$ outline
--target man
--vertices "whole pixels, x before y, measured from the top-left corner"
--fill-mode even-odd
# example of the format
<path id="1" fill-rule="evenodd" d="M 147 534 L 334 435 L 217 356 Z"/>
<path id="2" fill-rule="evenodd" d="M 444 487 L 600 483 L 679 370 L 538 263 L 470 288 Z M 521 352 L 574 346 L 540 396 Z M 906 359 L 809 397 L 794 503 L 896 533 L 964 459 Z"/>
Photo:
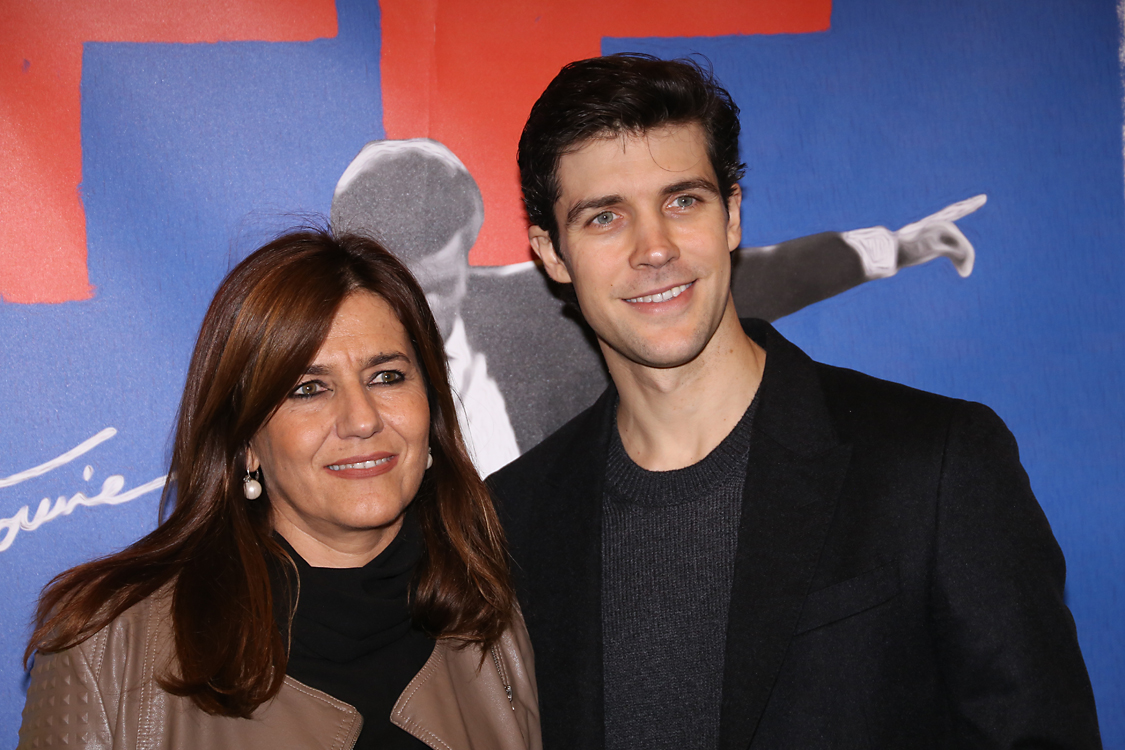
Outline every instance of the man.
<path id="1" fill-rule="evenodd" d="M 484 474 L 498 469 L 520 454 L 501 390 L 489 372 L 486 356 L 472 347 L 461 312 L 469 284 L 468 253 L 483 222 L 483 202 L 477 185 L 461 161 L 446 146 L 429 139 L 371 141 L 360 152 L 339 179 L 332 202 L 331 219 L 335 231 L 365 234 L 380 241 L 406 264 L 422 286 L 444 340 L 452 387 L 458 397 L 459 418 L 477 470 Z"/>
<path id="2" fill-rule="evenodd" d="M 739 321 L 730 291 L 731 255 L 740 241 L 739 120 L 728 94 L 694 63 L 661 61 L 645 56 L 612 56 L 565 66 L 533 108 L 520 142 L 519 162 L 533 245 L 551 279 L 570 285 L 604 355 L 612 385 L 593 406 L 490 480 L 505 516 L 519 591 L 535 651 L 546 748 L 1100 747 L 1092 692 L 1063 595 L 1064 561 L 1019 462 L 1014 439 L 991 410 L 813 362 L 763 321 Z"/>
<path id="3" fill-rule="evenodd" d="M 334 229 L 374 236 L 403 260 L 420 281 L 443 335 L 463 428 L 478 471 L 487 476 L 542 440 L 589 404 L 589 394 L 604 388 L 607 381 L 589 330 L 574 324 L 573 313 L 562 308 L 533 262 L 499 267 L 470 267 L 468 257 L 483 221 L 483 203 L 476 181 L 455 154 L 441 143 L 428 139 L 374 141 L 366 144 L 343 172 L 333 196 L 331 215 Z M 948 256 L 963 277 L 971 272 L 975 250 L 953 222 L 982 205 L 985 196 L 976 196 L 892 233 L 881 226 L 841 233 L 826 232 L 769 247 L 739 249 L 731 289 L 742 312 L 771 321 L 865 282 L 893 275 L 899 268 Z M 527 377 L 532 362 L 537 377 Z"/>

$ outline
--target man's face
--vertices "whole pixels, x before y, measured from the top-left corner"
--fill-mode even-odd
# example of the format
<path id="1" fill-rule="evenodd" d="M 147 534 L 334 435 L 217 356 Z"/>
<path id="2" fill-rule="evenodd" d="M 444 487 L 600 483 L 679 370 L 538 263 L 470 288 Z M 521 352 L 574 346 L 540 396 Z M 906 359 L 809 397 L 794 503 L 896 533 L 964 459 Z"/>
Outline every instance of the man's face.
<path id="1" fill-rule="evenodd" d="M 443 248 L 416 261 L 407 263 L 409 269 L 422 287 L 443 339 L 447 340 L 459 315 L 467 289 L 469 270 L 467 258 L 471 240 L 466 239 L 467 231 L 457 231 L 449 240 Z"/>
<path id="2" fill-rule="evenodd" d="M 533 226 L 528 233 L 551 278 L 573 284 L 583 315 L 596 333 L 607 360 L 658 368 L 676 367 L 691 361 L 704 350 L 727 311 L 730 294 L 730 253 L 740 242 L 739 208 L 741 196 L 737 186 L 725 205 L 719 192 L 717 178 L 706 151 L 704 132 L 697 124 L 664 126 L 639 136 L 617 136 L 595 140 L 560 158 L 558 175 L 561 191 L 555 210 L 559 228 L 559 246 L 555 248 L 544 230 Z"/>

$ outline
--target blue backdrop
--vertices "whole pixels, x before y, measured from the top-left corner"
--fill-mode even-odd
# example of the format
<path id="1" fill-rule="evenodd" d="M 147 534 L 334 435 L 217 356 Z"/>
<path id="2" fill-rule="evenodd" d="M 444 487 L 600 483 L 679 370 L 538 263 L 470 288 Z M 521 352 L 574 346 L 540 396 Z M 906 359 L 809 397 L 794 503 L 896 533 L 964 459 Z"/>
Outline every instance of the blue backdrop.
<path id="1" fill-rule="evenodd" d="M 819 359 L 994 407 L 1020 440 L 1024 465 L 1068 559 L 1068 595 L 1097 697 L 1106 747 L 1125 748 L 1125 598 L 1123 588 L 1125 409 L 1125 207 L 1118 21 L 1112 1 L 837 0 L 830 31 L 815 34 L 678 39 L 605 39 L 603 51 L 640 50 L 664 56 L 704 53 L 744 111 L 744 245 L 761 245 L 823 230 L 905 224 L 956 200 L 987 192 L 988 205 L 959 223 L 978 251 L 975 272 L 961 280 L 947 262 L 932 263 L 853 290 L 780 321 L 782 332 Z M 215 286 L 229 267 L 296 212 L 327 213 L 336 180 L 364 142 L 382 137 L 378 9 L 371 1 L 338 0 L 339 36 L 307 43 L 85 44 L 82 82 L 83 183 L 93 300 L 52 305 L 0 305 L 0 523 L 27 505 L 32 519 L 41 498 L 96 496 L 113 474 L 121 476 L 119 496 L 163 476 L 174 414 L 195 333 Z M 19 663 L 36 594 L 51 576 L 77 563 L 119 548 L 154 528 L 159 490 L 124 503 L 82 507 L 30 530 L 0 529 L 0 598 L 0 743 L 14 744 L 26 682 Z M 6 480 L 63 454 L 108 427 L 117 432 L 72 461 L 25 481 Z"/>

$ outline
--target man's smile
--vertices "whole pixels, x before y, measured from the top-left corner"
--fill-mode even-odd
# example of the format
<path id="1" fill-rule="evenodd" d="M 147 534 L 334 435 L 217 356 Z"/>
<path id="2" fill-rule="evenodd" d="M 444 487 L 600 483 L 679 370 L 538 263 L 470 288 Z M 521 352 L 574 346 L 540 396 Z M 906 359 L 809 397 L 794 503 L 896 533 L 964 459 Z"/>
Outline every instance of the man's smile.
<path id="1" fill-rule="evenodd" d="M 635 297 L 624 300 L 630 303 L 655 303 L 664 302 L 677 297 L 693 285 L 695 281 L 672 287 L 661 292 Z"/>

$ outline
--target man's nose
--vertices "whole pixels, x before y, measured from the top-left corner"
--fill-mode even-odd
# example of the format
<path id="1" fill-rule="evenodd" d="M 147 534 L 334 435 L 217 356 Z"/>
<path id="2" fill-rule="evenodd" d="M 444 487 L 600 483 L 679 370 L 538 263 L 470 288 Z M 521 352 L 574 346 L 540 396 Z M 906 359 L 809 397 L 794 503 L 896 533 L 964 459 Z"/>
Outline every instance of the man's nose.
<path id="1" fill-rule="evenodd" d="M 635 244 L 630 260 L 634 268 L 648 267 L 660 268 L 679 257 L 679 250 L 669 224 L 669 219 L 661 214 L 646 216 L 639 216 L 636 222 Z"/>

